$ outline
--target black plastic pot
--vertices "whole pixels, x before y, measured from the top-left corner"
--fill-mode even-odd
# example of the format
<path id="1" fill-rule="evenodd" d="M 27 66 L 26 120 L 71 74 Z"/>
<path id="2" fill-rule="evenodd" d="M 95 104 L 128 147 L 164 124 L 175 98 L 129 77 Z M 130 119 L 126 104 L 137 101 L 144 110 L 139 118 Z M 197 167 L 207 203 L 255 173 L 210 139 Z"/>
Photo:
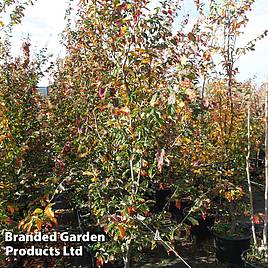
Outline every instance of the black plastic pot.
<path id="1" fill-rule="evenodd" d="M 198 216 L 193 215 L 189 215 L 189 216 L 194 218 L 198 221 L 198 225 L 193 225 L 191 221 L 187 220 L 186 219 L 186 224 L 190 225 L 191 226 L 191 230 L 190 231 L 192 236 L 193 236 L 196 238 L 197 242 L 205 241 L 206 240 L 212 238 L 211 228 L 212 228 L 215 222 L 215 216 L 212 214 L 207 214 L 205 219 L 203 219 L 201 215 L 196 215 Z M 189 208 L 185 208 L 184 211 L 184 216 L 186 216 L 188 214 Z"/>
<path id="2" fill-rule="evenodd" d="M 7 268 L 20 268 L 21 267 L 20 262 L 21 262 L 21 258 L 19 256 L 16 260 L 15 259 L 13 263 L 8 265 Z"/>
<path id="3" fill-rule="evenodd" d="M 166 202 L 167 204 L 169 198 L 171 197 L 172 193 L 171 189 L 162 189 L 160 190 L 156 190 L 155 195 L 155 211 L 158 212 L 162 211 L 166 205 Z"/>
<path id="4" fill-rule="evenodd" d="M 243 267 L 248 268 L 262 268 L 264 267 L 257 264 L 250 263 L 246 258 L 246 254 L 251 250 L 249 249 L 244 251 L 243 251 L 241 255 L 241 258 L 243 263 Z M 267 264 L 266 267 L 268 266 Z"/>
<path id="5" fill-rule="evenodd" d="M 241 265 L 243 262 L 241 258 L 241 253 L 250 248 L 250 243 L 251 237 L 250 233 L 244 237 L 240 238 L 236 238 L 224 237 L 219 235 L 214 232 L 211 233 L 213 233 L 214 241 L 214 245 L 216 252 L 216 258 L 221 262 L 233 264 L 237 265 Z"/>
<path id="6" fill-rule="evenodd" d="M 195 236 L 197 241 L 203 241 L 212 238 L 211 227 L 213 227 L 215 220 L 215 216 L 211 215 L 207 215 L 205 221 L 202 217 L 198 218 L 197 219 L 199 223 L 199 225 L 193 225 L 191 228 L 191 235 L 193 235 Z"/>

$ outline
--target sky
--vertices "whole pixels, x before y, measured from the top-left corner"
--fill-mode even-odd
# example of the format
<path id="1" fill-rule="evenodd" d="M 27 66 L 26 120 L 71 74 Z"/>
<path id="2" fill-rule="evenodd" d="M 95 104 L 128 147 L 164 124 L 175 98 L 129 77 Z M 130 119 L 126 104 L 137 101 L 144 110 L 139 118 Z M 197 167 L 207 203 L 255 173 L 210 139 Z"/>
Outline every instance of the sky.
<path id="1" fill-rule="evenodd" d="M 48 52 L 52 52 L 55 58 L 64 56 L 64 49 L 60 44 L 60 34 L 64 28 L 65 23 L 64 20 L 65 11 L 68 6 L 68 0 L 37 0 L 33 6 L 27 8 L 25 12 L 25 16 L 21 25 L 17 25 L 14 30 L 13 45 L 12 51 L 14 55 L 18 55 L 20 51 L 21 40 L 29 36 L 32 44 L 31 48 L 37 51 L 47 45 Z M 240 72 L 238 79 L 242 81 L 255 76 L 257 85 L 261 85 L 265 81 L 268 74 L 268 38 L 265 39 L 258 42 L 256 46 L 256 51 L 253 51 L 244 56 L 239 60 L 238 65 Z M 249 22 L 244 34 L 238 41 L 239 45 L 244 45 L 249 41 L 257 36 L 267 29 L 268 31 L 268 4 L 267 0 L 254 0 L 253 9 L 249 15 Z M 192 6 L 191 3 L 194 0 L 184 0 L 185 5 L 184 12 L 191 11 Z M 47 86 L 49 82 L 47 78 L 43 78 L 38 85 L 42 86 Z M 152 0 L 155 2 L 151 5 L 156 6 L 156 0 Z M 75 4 L 79 0 L 73 0 Z"/>

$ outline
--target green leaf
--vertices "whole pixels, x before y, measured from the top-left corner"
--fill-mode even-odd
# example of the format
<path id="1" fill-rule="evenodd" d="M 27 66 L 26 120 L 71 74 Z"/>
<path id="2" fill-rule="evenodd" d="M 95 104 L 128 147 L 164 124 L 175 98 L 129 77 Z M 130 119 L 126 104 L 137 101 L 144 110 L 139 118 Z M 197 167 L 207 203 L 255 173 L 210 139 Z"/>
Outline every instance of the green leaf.
<path id="1" fill-rule="evenodd" d="M 156 120 L 160 125 L 164 125 L 165 122 L 164 121 L 161 116 L 161 113 L 159 111 L 155 111 L 154 109 L 154 115 Z"/>
<path id="2" fill-rule="evenodd" d="M 191 32 L 189 32 L 188 35 L 188 39 L 191 41 L 196 42 L 196 39 L 193 33 Z"/>
<path id="3" fill-rule="evenodd" d="M 199 225 L 199 224 L 198 220 L 197 220 L 192 217 L 188 217 L 188 220 L 191 222 L 193 226 L 198 225 Z"/>

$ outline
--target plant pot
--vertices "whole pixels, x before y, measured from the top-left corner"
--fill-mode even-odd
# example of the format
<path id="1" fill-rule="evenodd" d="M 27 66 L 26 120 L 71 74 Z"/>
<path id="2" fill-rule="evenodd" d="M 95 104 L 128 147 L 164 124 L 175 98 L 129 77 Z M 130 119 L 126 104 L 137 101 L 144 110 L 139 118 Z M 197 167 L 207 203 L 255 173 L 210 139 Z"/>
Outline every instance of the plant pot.
<path id="1" fill-rule="evenodd" d="M 20 262 L 21 262 L 21 258 L 19 257 L 17 258 L 13 261 L 14 262 L 10 264 L 6 267 L 9 268 L 20 268 L 21 267 Z"/>
<path id="2" fill-rule="evenodd" d="M 156 190 L 155 195 L 155 210 L 156 212 L 160 212 L 165 208 L 166 204 L 167 203 L 169 198 L 171 197 L 172 193 L 171 189 L 162 189 L 160 190 Z"/>
<path id="3" fill-rule="evenodd" d="M 198 221 L 198 225 L 193 225 L 191 221 L 187 220 L 186 219 L 186 224 L 190 226 L 191 226 L 190 234 L 196 238 L 197 242 L 205 241 L 206 240 L 212 238 L 211 228 L 213 227 L 215 220 L 215 216 L 212 214 L 207 214 L 204 220 L 201 215 L 190 215 L 190 217 L 192 217 Z M 184 216 L 186 216 L 188 214 L 189 208 L 185 208 L 184 211 Z"/>
<path id="4" fill-rule="evenodd" d="M 242 252 L 249 249 L 250 247 L 251 234 L 248 231 L 248 235 L 245 236 L 240 238 L 234 238 L 226 237 L 219 235 L 212 229 L 212 233 L 214 238 L 214 245 L 216 252 L 216 258 L 221 262 L 225 262 L 227 263 L 239 265 L 243 263 L 241 257 Z"/>
<path id="5" fill-rule="evenodd" d="M 203 241 L 212 238 L 211 228 L 214 224 L 215 220 L 215 217 L 212 215 L 208 215 L 205 220 L 201 217 L 200 218 L 198 217 L 197 219 L 199 223 L 199 225 L 192 225 L 191 228 L 191 235 L 195 236 L 197 241 Z"/>
<path id="6" fill-rule="evenodd" d="M 246 256 L 249 251 L 250 253 L 250 249 L 243 251 L 241 255 L 241 258 L 243 262 L 243 266 L 246 268 L 266 268 L 268 267 L 268 263 L 265 264 L 265 266 L 261 264 L 259 264 L 253 263 L 246 259 Z"/>

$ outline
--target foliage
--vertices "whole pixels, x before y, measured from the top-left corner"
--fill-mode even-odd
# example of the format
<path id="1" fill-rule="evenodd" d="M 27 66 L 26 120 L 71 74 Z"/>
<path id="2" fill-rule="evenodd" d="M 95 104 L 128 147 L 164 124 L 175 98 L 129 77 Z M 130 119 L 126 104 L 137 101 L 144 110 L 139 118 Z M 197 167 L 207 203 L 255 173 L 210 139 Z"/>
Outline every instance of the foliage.
<path id="1" fill-rule="evenodd" d="M 170 245 L 179 229 L 188 228 L 184 221 L 173 223 L 167 205 L 174 202 L 179 211 L 182 200 L 187 199 L 205 214 L 209 206 L 218 206 L 216 200 L 223 195 L 237 204 L 236 190 L 244 184 L 247 137 L 246 112 L 250 97 L 255 96 L 250 82 L 240 83 L 236 81 L 237 68 L 234 63 L 249 48 L 236 48 L 236 41 L 247 22 L 247 13 L 254 1 L 194 1 L 198 16 L 196 22 L 189 30 L 189 18 L 179 16 L 182 3 L 164 0 L 153 12 L 148 12 L 149 1 L 92 0 L 79 2 L 76 25 L 67 25 L 65 33 L 66 57 L 58 61 L 53 74 L 54 81 L 51 86 L 49 99 L 43 99 L 36 91 L 36 86 L 41 75 L 41 66 L 47 59 L 41 55 L 34 60 L 30 59 L 30 42 L 23 43 L 23 56 L 18 59 L 11 58 L 8 40 L 1 42 L 0 93 L 0 148 L 1 208 L 2 222 L 10 219 L 20 222 L 19 227 L 24 230 L 48 228 L 51 223 L 57 224 L 51 202 L 61 185 L 72 191 L 71 197 L 78 207 L 86 206 L 90 213 L 90 228 L 103 229 L 109 238 L 108 242 L 93 245 L 99 267 L 105 262 L 124 259 L 125 267 L 130 267 L 130 258 L 135 261 L 142 249 L 155 247 L 154 235 L 158 229 L 163 239 Z M 171 195 L 162 211 L 155 211 L 154 202 L 156 190 L 171 189 Z M 258 153 L 262 139 L 263 129 L 258 121 L 254 125 L 252 136 L 252 147 Z M 259 117 L 261 110 L 257 99 L 252 105 L 253 115 Z M 14 9 L 18 17 L 12 16 L 12 24 L 20 21 L 23 12 Z M 254 42 L 265 37 L 266 32 L 250 43 L 250 50 Z M 189 214 L 188 220 L 195 224 L 196 220 Z M 164 226 L 167 219 L 170 223 L 169 230 Z M 0 11 L 6 10 L 2 4 Z M 5 5 L 13 2 L 5 1 Z"/>
<path id="2" fill-rule="evenodd" d="M 156 188 L 172 187 L 173 192 L 172 199 L 179 200 L 190 195 L 193 200 L 204 193 L 212 194 L 215 185 L 224 185 L 226 180 L 239 187 L 243 178 L 246 141 L 245 104 L 251 87 L 247 84 L 240 84 L 235 81 L 236 68 L 234 64 L 235 48 L 235 39 L 247 21 L 246 12 L 250 9 L 251 1 L 235 3 L 231 1 L 222 1 L 220 6 L 211 1 L 208 14 L 202 4 L 196 3 L 200 18 L 190 31 L 186 30 L 187 22 L 185 18 L 180 22 L 180 29 L 174 32 L 173 23 L 181 4 L 165 1 L 151 13 L 146 12 L 148 1 L 123 2 L 115 1 L 91 1 L 87 3 L 82 1 L 78 13 L 79 17 L 74 28 L 67 28 L 66 39 L 67 57 L 59 63 L 51 93 L 50 100 L 51 127 L 53 131 L 53 139 L 51 143 L 58 162 L 57 176 L 62 180 L 67 177 L 71 181 L 79 205 L 86 204 L 89 208 L 97 226 L 104 226 L 107 233 L 113 239 L 106 244 L 96 245 L 95 249 L 99 248 L 98 257 L 106 260 L 127 254 L 129 247 L 140 250 L 142 246 L 152 243 L 152 236 L 145 233 L 142 238 L 143 226 L 135 216 L 142 215 L 148 225 L 161 229 L 161 220 L 166 214 L 147 216 L 152 209 L 150 202 Z M 216 69 L 216 59 L 219 54 L 222 58 L 223 70 Z M 221 31 L 226 33 L 224 41 L 214 42 L 215 38 Z M 199 84 L 204 77 L 204 83 L 200 93 Z M 232 19 L 230 15 L 238 11 L 236 17 Z M 207 76 L 211 76 L 215 81 L 207 80 Z M 205 167 L 216 167 L 214 171 Z M 214 190 L 214 197 L 220 193 Z"/>

